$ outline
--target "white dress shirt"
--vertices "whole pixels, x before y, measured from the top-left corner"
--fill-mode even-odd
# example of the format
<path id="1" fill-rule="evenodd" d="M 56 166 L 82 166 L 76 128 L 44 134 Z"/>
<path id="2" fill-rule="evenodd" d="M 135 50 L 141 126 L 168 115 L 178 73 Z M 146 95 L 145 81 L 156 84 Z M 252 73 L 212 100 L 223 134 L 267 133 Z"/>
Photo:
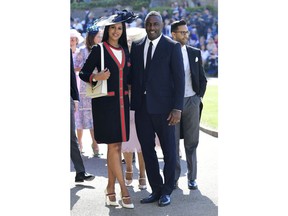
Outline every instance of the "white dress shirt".
<path id="1" fill-rule="evenodd" d="M 185 90 L 184 97 L 188 97 L 192 96 L 196 94 L 193 90 L 192 85 L 192 79 L 190 70 L 190 66 L 189 61 L 188 54 L 186 46 L 182 46 L 182 50 L 181 48 L 182 53 L 184 66 L 185 76 Z"/>
<path id="2" fill-rule="evenodd" d="M 143 54 L 144 60 L 144 64 L 146 68 L 146 64 L 147 54 L 150 42 L 151 41 L 153 45 L 152 48 L 151 56 L 151 60 L 152 60 L 155 50 L 160 39 L 162 35 L 162 33 L 158 38 L 152 41 L 148 39 L 148 38 L 147 36 L 146 42 L 144 46 L 144 56 Z"/>

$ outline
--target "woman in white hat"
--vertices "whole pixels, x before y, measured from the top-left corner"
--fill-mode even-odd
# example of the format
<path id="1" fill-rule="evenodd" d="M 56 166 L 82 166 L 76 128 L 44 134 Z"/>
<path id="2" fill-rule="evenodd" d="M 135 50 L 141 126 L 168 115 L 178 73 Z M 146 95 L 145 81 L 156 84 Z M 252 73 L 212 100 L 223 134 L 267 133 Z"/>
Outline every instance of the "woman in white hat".
<path id="1" fill-rule="evenodd" d="M 107 79 L 108 92 L 108 96 L 100 97 L 92 99 L 92 106 L 94 130 L 95 139 L 99 143 L 107 143 L 107 157 L 108 183 L 105 192 L 106 205 L 119 205 L 116 201 L 115 184 L 117 179 L 120 186 L 122 205 L 125 208 L 135 208 L 130 197 L 129 192 L 125 184 L 122 167 L 121 156 L 121 143 L 129 140 L 129 103 L 127 77 L 130 65 L 125 22 L 133 21 L 135 17 L 133 13 L 124 10 L 118 12 L 107 19 L 100 20 L 96 25 L 105 27 L 102 40 L 104 49 L 104 59 L 105 69 L 100 72 L 101 64 L 101 50 L 99 46 L 94 46 L 91 51 L 80 73 L 80 77 L 83 81 L 88 82 L 92 85 L 96 85 L 97 81 Z M 93 71 L 96 66 L 99 72 L 93 75 Z"/>
<path id="2" fill-rule="evenodd" d="M 88 56 L 93 46 L 101 42 L 103 33 L 98 27 L 94 26 L 88 28 L 85 40 L 85 46 L 81 47 L 79 52 L 75 59 L 76 59 L 75 64 L 74 63 L 76 73 L 76 77 L 78 84 L 79 93 L 80 99 L 78 107 L 79 108 L 77 112 L 75 112 L 75 121 L 76 125 L 78 142 L 81 150 L 83 145 L 82 143 L 83 131 L 85 129 L 89 129 L 91 135 L 93 155 L 96 157 L 100 157 L 99 148 L 94 136 L 93 122 L 92 113 L 91 98 L 86 96 L 86 82 L 82 81 L 79 77 L 79 72 Z"/>

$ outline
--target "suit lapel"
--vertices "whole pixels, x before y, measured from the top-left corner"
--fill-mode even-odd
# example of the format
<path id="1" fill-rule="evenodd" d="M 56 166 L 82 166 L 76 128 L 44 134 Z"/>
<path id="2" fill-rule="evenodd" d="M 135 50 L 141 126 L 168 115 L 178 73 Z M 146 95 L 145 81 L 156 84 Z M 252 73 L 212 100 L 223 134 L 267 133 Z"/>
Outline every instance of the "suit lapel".
<path id="1" fill-rule="evenodd" d="M 198 93 L 197 88 L 198 90 L 199 82 L 199 64 L 198 66 L 200 60 L 198 59 L 197 63 L 196 60 L 196 58 L 201 58 L 201 54 L 199 57 L 196 55 L 196 51 L 192 50 L 192 48 L 188 48 L 187 50 L 188 50 L 189 59 L 190 67 L 192 82 L 192 87 L 195 92 Z"/>
<path id="2" fill-rule="evenodd" d="M 162 35 L 158 43 L 156 48 L 151 62 L 152 65 L 155 60 L 156 59 L 160 57 L 161 57 L 161 53 L 164 47 L 164 39 L 165 39 L 163 35 Z"/>
<path id="3" fill-rule="evenodd" d="M 144 47 L 146 40 L 147 39 L 143 39 L 142 41 L 138 43 L 136 48 L 135 51 L 136 51 L 136 55 L 138 55 L 137 62 L 134 62 L 134 64 L 138 64 L 136 68 L 140 69 L 141 70 L 143 71 L 141 72 L 142 71 L 137 71 L 141 73 L 137 73 L 139 74 L 141 83 L 142 83 L 144 76 L 143 78 L 144 68 Z"/>
<path id="4" fill-rule="evenodd" d="M 193 78 L 195 74 L 194 74 L 196 71 L 196 64 L 195 60 L 196 56 L 195 56 L 193 51 L 187 46 L 186 47 L 188 52 L 189 62 L 190 69 L 192 78 L 193 81 Z"/>
<path id="5" fill-rule="evenodd" d="M 154 73 L 150 71 L 153 70 L 151 69 L 155 68 L 155 63 L 153 62 L 157 61 L 158 58 L 162 58 L 160 57 L 164 54 L 161 55 L 161 51 L 162 53 L 165 46 L 164 40 L 165 40 L 164 36 L 162 35 L 159 41 L 155 50 L 151 61 L 151 65 L 149 69 L 150 70 L 146 72 L 148 73 L 147 76 L 147 80 L 148 80 L 152 77 L 154 77 L 150 75 Z M 144 51 L 144 47 L 143 45 L 143 49 Z M 157 66 L 156 67 L 157 69 Z"/>
<path id="6" fill-rule="evenodd" d="M 140 60 L 141 68 L 144 68 L 144 46 L 146 42 L 146 39 L 145 39 L 140 43 L 139 44 L 139 48 Z"/>

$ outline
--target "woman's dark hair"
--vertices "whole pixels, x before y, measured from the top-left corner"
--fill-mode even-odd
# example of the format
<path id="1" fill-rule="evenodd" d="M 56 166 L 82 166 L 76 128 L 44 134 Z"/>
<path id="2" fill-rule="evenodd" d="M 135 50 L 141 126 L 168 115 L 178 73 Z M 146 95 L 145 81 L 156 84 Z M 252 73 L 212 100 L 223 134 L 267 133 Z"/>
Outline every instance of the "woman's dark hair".
<path id="1" fill-rule="evenodd" d="M 171 25 L 171 32 L 176 32 L 177 31 L 179 26 L 186 25 L 186 22 L 182 19 L 178 21 L 174 21 Z"/>
<path id="2" fill-rule="evenodd" d="M 126 28 L 125 22 L 122 22 L 123 31 L 121 37 L 119 39 L 119 43 L 121 46 L 122 47 L 128 49 L 127 39 Z M 102 42 L 107 42 L 109 37 L 108 31 L 111 25 L 107 26 L 106 25 L 104 31 L 103 35 Z"/>
<path id="3" fill-rule="evenodd" d="M 85 40 L 85 43 L 88 50 L 90 52 L 93 46 L 94 45 L 95 45 L 94 39 L 99 32 L 99 30 L 96 34 L 96 32 L 90 33 L 92 32 L 86 33 L 88 34 Z"/>

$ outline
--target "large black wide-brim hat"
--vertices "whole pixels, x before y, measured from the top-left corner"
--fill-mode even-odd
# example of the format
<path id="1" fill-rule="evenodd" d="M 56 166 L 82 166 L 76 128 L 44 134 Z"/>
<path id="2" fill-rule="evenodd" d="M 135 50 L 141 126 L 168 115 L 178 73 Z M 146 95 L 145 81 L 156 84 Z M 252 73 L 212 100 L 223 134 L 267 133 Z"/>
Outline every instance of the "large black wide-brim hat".
<path id="1" fill-rule="evenodd" d="M 115 14 L 112 15 L 107 18 L 108 17 L 103 17 L 98 20 L 95 21 L 94 25 L 99 26 L 99 27 L 112 25 L 114 24 L 123 22 L 130 23 L 136 19 L 138 17 L 132 12 L 130 12 L 126 10 L 121 10 L 123 11 L 116 11 Z"/>

